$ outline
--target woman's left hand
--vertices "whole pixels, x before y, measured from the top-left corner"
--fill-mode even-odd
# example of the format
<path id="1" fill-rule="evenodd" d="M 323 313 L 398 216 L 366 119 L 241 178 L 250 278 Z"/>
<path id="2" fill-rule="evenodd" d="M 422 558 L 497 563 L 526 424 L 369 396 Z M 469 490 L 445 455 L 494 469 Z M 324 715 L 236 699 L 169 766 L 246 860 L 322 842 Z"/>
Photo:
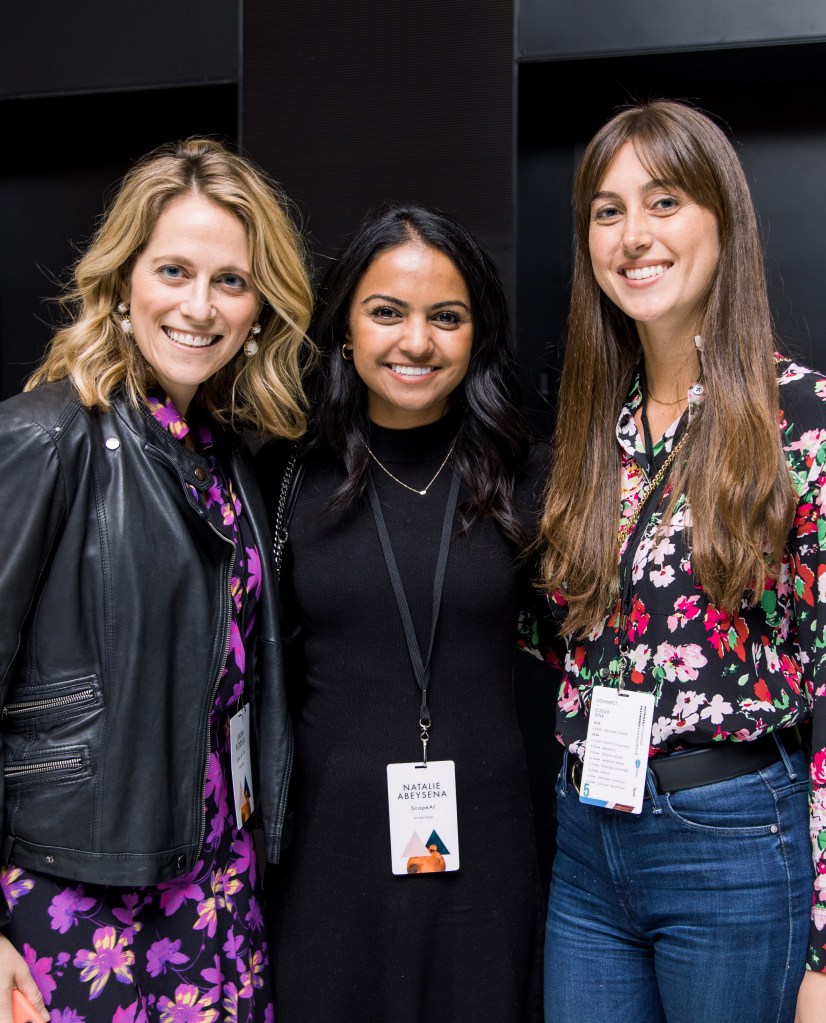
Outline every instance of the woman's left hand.
<path id="1" fill-rule="evenodd" d="M 795 1018 L 795 1023 L 826 1023 L 826 974 L 807 970 L 801 984 L 798 996 Z"/>

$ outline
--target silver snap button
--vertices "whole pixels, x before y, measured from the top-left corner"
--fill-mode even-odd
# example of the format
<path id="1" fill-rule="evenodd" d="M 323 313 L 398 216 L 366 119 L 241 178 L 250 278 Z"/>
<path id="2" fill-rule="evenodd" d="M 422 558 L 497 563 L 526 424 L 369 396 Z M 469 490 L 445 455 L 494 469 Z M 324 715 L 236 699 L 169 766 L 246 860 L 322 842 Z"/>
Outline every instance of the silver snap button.
<path id="1" fill-rule="evenodd" d="M 120 446 L 120 440 L 114 437 L 110 437 L 105 440 L 105 445 L 107 449 L 112 451 L 117 450 Z"/>
<path id="2" fill-rule="evenodd" d="M 771 829 L 771 833 L 776 834 L 779 830 L 777 825 L 772 825 L 770 831 Z"/>
<path id="3" fill-rule="evenodd" d="M 54 863 L 54 857 L 48 854 L 45 858 L 45 862 L 50 865 Z"/>
<path id="4" fill-rule="evenodd" d="M 201 467 L 197 467 L 194 474 L 199 481 L 203 481 L 206 477 L 206 471 Z"/>

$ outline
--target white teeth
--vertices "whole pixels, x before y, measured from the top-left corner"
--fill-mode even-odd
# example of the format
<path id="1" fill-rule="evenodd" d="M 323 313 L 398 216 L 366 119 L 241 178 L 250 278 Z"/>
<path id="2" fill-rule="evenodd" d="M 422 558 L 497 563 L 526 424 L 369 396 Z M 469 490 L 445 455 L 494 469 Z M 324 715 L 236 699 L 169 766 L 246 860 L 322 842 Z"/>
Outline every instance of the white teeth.
<path id="1" fill-rule="evenodd" d="M 663 274 L 668 269 L 666 265 L 662 264 L 637 268 L 630 268 L 623 271 L 627 279 L 634 280 L 642 280 Z"/>
<path id="2" fill-rule="evenodd" d="M 396 364 L 391 364 L 391 370 L 401 375 L 410 376 L 422 376 L 427 375 L 433 372 L 433 367 L 422 366 L 422 367 Z"/>
<path id="3" fill-rule="evenodd" d="M 214 342 L 220 335 L 193 335 L 168 328 L 164 328 L 168 336 L 177 343 L 190 347 L 194 347 L 199 348 L 208 346 Z"/>

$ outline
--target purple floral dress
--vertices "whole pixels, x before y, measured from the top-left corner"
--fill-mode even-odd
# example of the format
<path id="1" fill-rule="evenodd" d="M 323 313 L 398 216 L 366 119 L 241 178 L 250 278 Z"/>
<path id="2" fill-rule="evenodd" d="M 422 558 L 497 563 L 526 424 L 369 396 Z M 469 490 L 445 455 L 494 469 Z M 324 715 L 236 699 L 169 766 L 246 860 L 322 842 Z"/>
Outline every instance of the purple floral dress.
<path id="1" fill-rule="evenodd" d="M 26 960 L 55 1023 L 212 1023 L 226 1020 L 241 1023 L 274 1023 L 269 965 L 261 892 L 262 886 L 251 829 L 236 827 L 230 763 L 228 720 L 243 698 L 245 687 L 245 646 L 252 632 L 261 583 L 259 555 L 246 530 L 241 505 L 213 456 L 210 428 L 205 424 L 192 429 L 197 449 L 210 460 L 213 480 L 206 502 L 212 524 L 236 545 L 231 631 L 225 671 L 219 685 L 211 718 L 211 752 L 204 795 L 207 825 L 201 856 L 193 871 L 156 887 L 127 888 L 70 882 L 9 865 L 0 872 L 0 883 L 13 914 L 5 933 Z M 181 442 L 191 430 L 170 400 L 161 395 L 148 399 L 153 415 Z"/>

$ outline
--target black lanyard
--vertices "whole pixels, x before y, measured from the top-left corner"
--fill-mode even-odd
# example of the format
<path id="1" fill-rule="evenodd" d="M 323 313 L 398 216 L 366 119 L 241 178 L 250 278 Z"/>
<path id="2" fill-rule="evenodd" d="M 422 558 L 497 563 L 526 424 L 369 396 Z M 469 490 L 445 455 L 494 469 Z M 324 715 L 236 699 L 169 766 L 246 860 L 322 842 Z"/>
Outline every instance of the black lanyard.
<path id="1" fill-rule="evenodd" d="M 431 630 L 426 659 L 422 657 L 411 615 L 378 496 L 372 478 L 368 482 L 368 492 L 384 556 L 406 637 L 411 662 L 417 683 L 421 691 L 421 702 L 419 724 L 422 730 L 422 739 L 426 762 L 427 731 L 431 723 L 430 713 L 427 703 L 427 693 L 430 680 L 430 666 L 442 594 L 447 559 L 460 483 L 459 475 L 454 470 L 446 506 L 433 587 Z"/>

